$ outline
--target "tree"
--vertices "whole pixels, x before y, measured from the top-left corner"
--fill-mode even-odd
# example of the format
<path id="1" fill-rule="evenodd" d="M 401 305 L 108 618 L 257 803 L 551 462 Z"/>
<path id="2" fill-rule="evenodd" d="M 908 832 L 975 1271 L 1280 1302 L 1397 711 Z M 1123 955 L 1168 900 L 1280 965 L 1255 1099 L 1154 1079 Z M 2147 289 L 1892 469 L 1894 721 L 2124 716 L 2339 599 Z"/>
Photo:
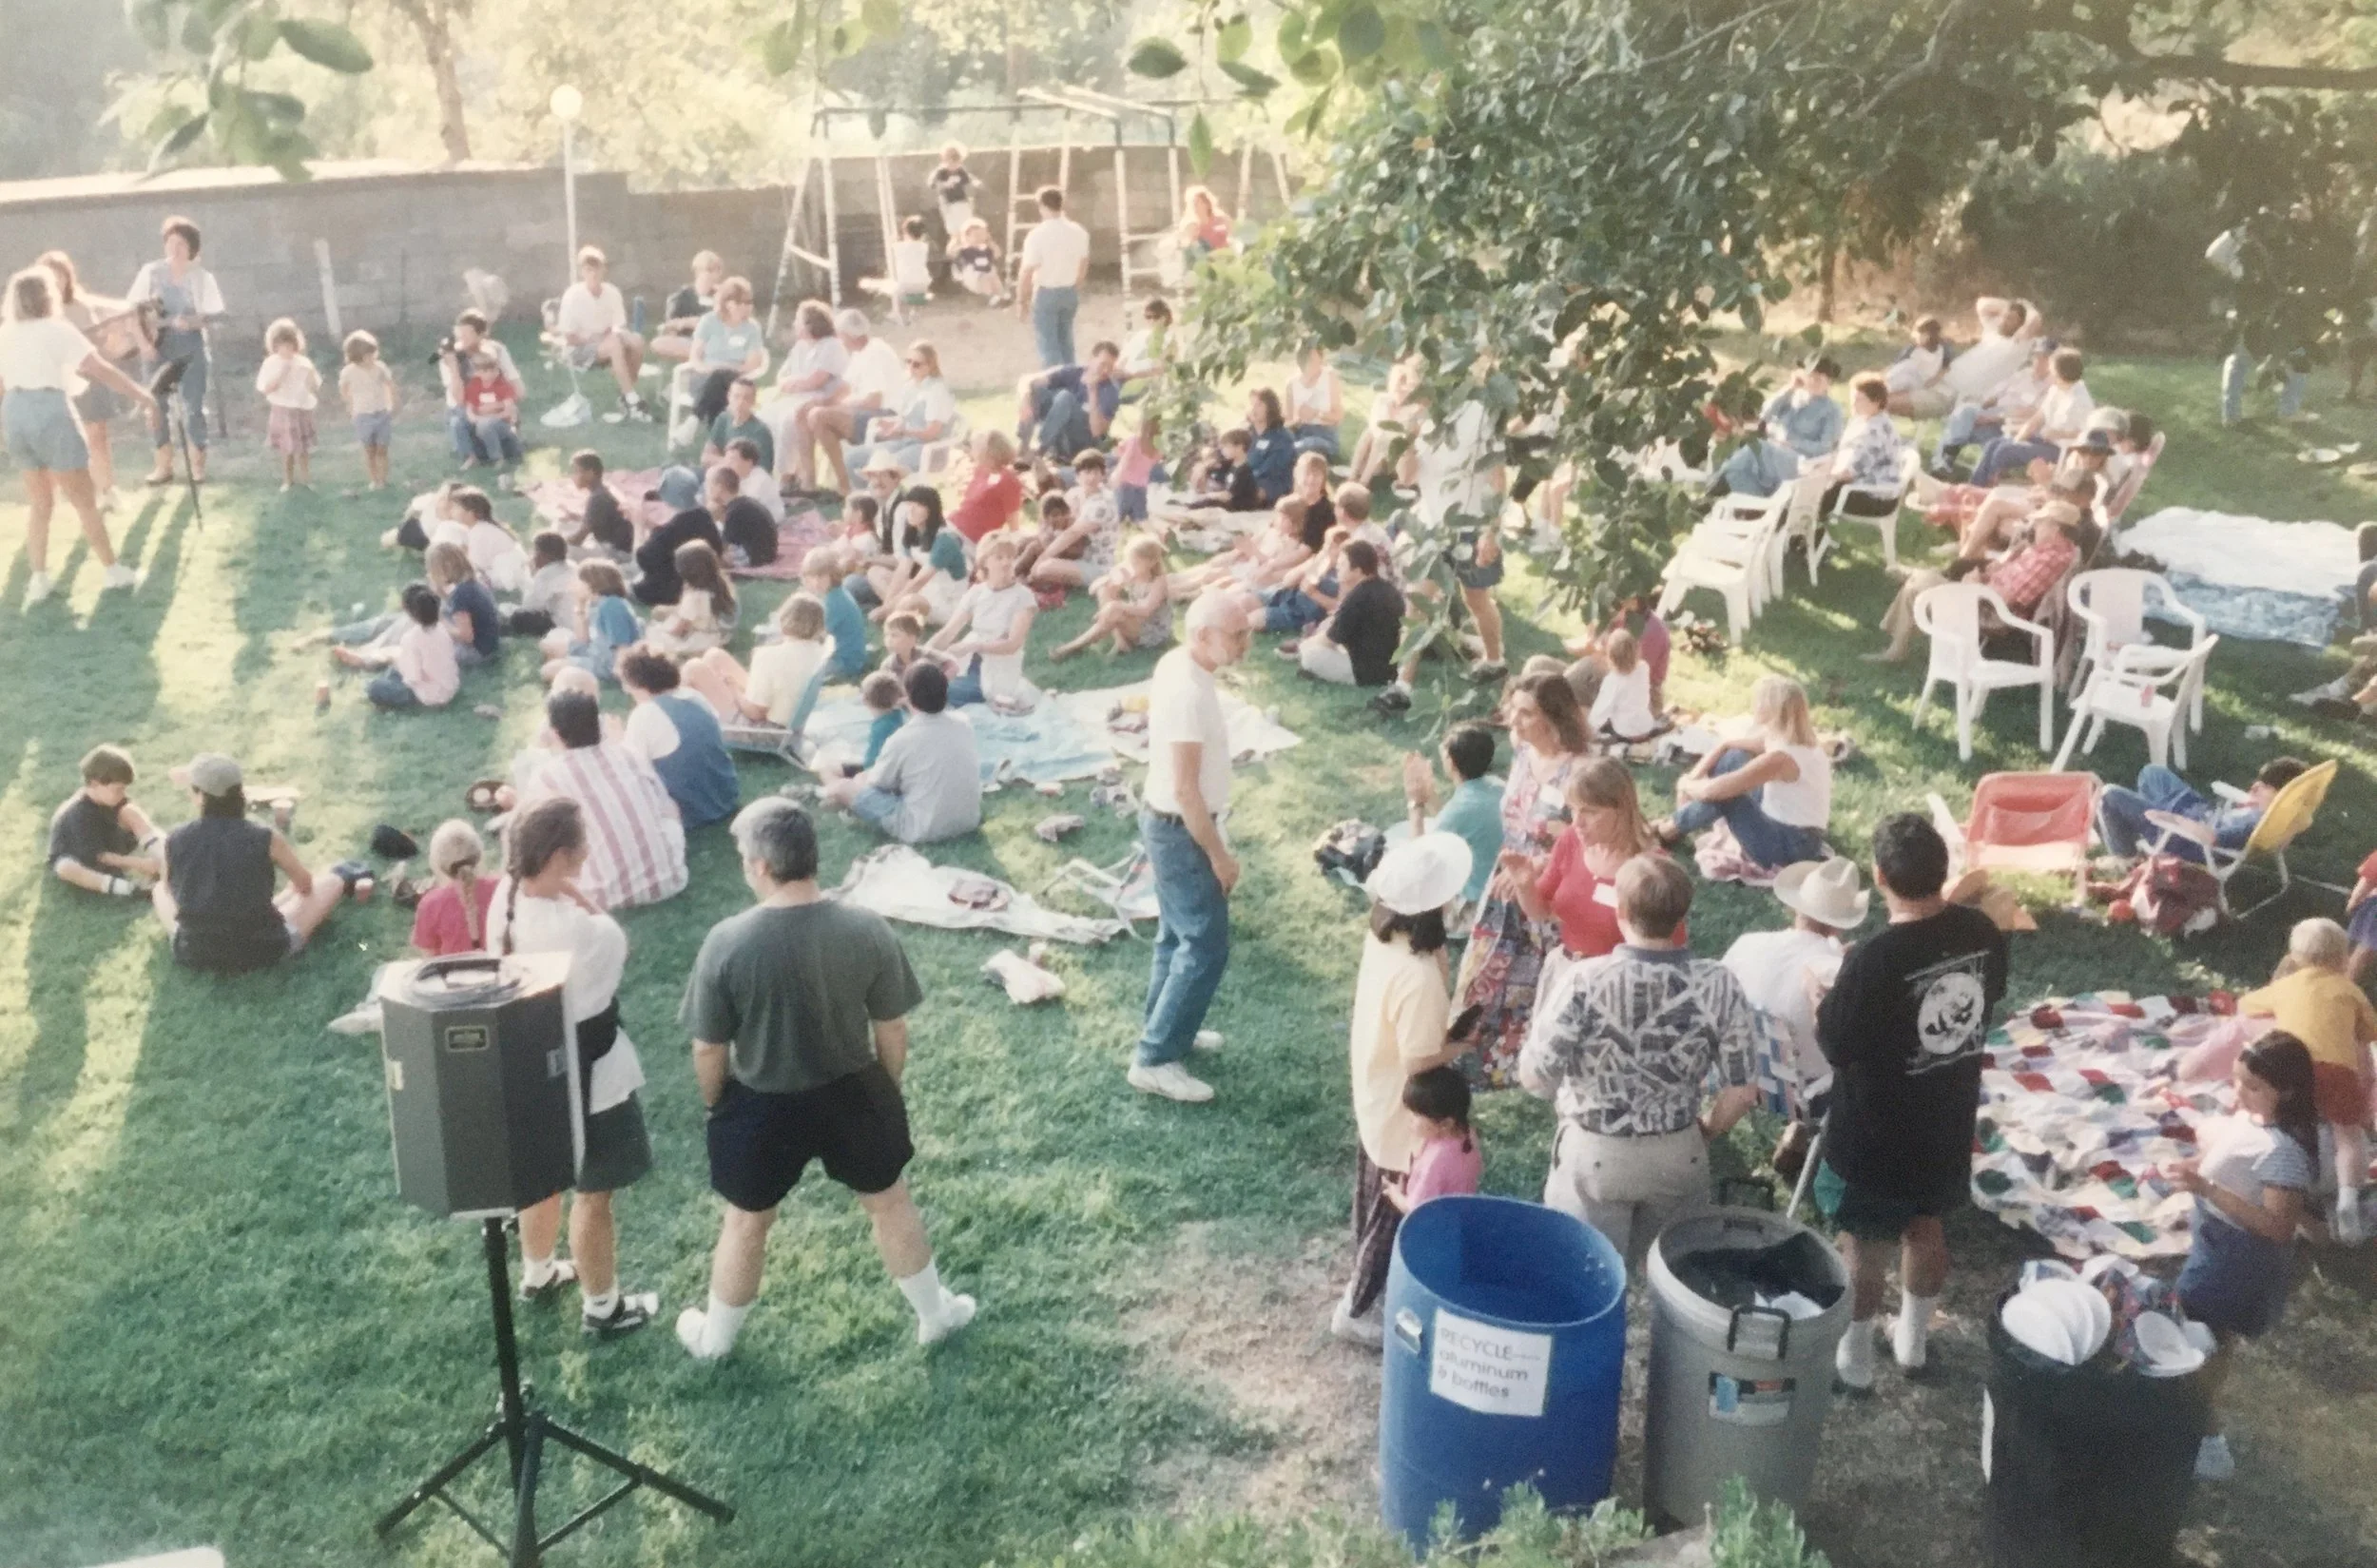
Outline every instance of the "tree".
<path id="1" fill-rule="evenodd" d="M 456 68 L 454 24 L 469 15 L 470 0 L 388 0 L 388 5 L 416 31 L 434 83 L 438 107 L 439 135 L 449 163 L 469 161 L 471 151 L 462 92 Z"/>
<path id="2" fill-rule="evenodd" d="M 139 37 L 159 60 L 159 71 L 143 85 L 154 105 L 144 128 L 152 170 L 186 159 L 203 144 L 226 163 L 272 165 L 290 180 L 306 178 L 305 164 L 318 150 L 303 127 L 309 107 L 301 97 L 254 81 L 277 55 L 286 55 L 337 73 L 353 76 L 372 69 L 373 56 L 350 29 L 339 24 L 283 14 L 276 0 L 128 0 L 126 14 Z"/>

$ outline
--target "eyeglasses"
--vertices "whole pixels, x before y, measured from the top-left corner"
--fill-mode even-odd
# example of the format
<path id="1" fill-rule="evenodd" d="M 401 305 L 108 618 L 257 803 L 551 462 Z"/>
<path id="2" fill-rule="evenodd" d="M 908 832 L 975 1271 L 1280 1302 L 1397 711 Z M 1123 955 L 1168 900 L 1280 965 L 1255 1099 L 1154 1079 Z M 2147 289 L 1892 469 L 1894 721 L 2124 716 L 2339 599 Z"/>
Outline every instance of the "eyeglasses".
<path id="1" fill-rule="evenodd" d="M 906 362 L 910 368 L 916 368 L 919 369 L 928 368 L 928 361 L 920 358 L 911 358 Z"/>

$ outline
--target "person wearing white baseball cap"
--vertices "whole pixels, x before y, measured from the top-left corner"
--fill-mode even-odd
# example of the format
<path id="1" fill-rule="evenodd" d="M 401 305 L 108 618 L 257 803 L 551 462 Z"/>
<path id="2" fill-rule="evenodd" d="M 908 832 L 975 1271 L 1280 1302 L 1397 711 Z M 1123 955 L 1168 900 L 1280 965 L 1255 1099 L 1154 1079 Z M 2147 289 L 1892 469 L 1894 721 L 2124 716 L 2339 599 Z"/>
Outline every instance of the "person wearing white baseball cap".
<path id="1" fill-rule="evenodd" d="M 1451 1015 L 1446 909 L 1460 898 L 1471 872 L 1472 850 L 1459 835 L 1440 831 L 1416 835 L 1387 851 L 1364 885 L 1372 900 L 1352 1013 L 1350 1050 L 1353 1106 L 1359 1132 L 1354 1207 L 1355 1256 L 1353 1274 L 1332 1314 L 1331 1333 L 1367 1346 L 1382 1344 L 1381 1304 L 1402 1210 L 1388 1193 L 1399 1191 L 1425 1134 L 1419 1117 L 1403 1105 L 1404 1085 L 1415 1074 L 1451 1062 L 1465 1048 L 1446 1038 Z"/>
<path id="2" fill-rule="evenodd" d="M 1824 1099 L 1830 1087 L 1831 1067 L 1815 1040 L 1814 1009 L 1838 975 L 1845 948 L 1841 937 L 1864 923 L 1871 900 L 1854 861 L 1836 856 L 1826 860 L 1797 862 L 1781 870 L 1773 886 L 1775 897 L 1794 917 L 1788 929 L 1746 934 L 1735 940 L 1722 960 L 1777 1038 L 1798 1084 L 1793 1122 L 1775 1152 L 1774 1166 L 1788 1179 L 1795 1179 L 1821 1118 Z"/>
<path id="3" fill-rule="evenodd" d="M 356 877 L 353 868 L 310 872 L 280 830 L 249 821 L 241 765 L 225 755 L 203 752 L 170 775 L 192 791 L 200 816 L 168 833 L 164 843 L 164 873 L 151 895 L 177 960 L 191 968 L 228 974 L 267 968 L 298 953 L 347 894 Z M 288 890 L 275 898 L 275 868 L 288 879 Z"/>

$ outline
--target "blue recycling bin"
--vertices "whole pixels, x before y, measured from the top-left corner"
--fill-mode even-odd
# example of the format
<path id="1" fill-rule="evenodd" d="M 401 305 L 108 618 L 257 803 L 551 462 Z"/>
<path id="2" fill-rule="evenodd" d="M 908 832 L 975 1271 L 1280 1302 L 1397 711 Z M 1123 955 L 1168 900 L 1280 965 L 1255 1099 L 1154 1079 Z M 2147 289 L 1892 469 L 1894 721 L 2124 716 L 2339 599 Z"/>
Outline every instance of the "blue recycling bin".
<path id="1" fill-rule="evenodd" d="M 1417 1546 L 1423 1546 L 1440 1504 L 1452 1503 L 1464 1539 L 1495 1526 L 1506 1488 L 1527 1482 L 1556 1510 L 1589 1508 L 1610 1493 L 1615 1457 L 1626 1330 L 1624 1265 L 1610 1242 L 1581 1220 L 1538 1205 L 1502 1197 L 1459 1196 L 1432 1199 L 1404 1219 L 1398 1234 L 1384 1306 L 1385 1336 L 1381 1415 L 1381 1483 L 1383 1519 Z"/>

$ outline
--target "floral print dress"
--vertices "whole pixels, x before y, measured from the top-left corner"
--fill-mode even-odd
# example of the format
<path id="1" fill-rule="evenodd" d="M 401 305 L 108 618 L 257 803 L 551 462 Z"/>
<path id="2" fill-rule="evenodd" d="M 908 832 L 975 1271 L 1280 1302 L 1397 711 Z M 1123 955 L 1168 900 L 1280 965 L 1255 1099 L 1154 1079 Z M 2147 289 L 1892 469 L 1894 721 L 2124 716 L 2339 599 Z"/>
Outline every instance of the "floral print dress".
<path id="1" fill-rule="evenodd" d="M 1462 966 L 1458 1014 L 1474 1007 L 1480 1010 L 1465 1039 L 1476 1055 L 1461 1061 L 1481 1088 L 1503 1088 L 1515 1082 L 1518 1054 L 1528 1033 L 1534 1000 L 1549 943 L 1556 939 L 1556 925 L 1531 920 L 1513 894 L 1507 876 L 1497 870 L 1482 900 Z M 1517 743 L 1502 804 L 1502 849 L 1538 861 L 1547 856 L 1567 825 L 1566 790 L 1572 772 L 1586 760 L 1584 754 L 1544 754 Z"/>

